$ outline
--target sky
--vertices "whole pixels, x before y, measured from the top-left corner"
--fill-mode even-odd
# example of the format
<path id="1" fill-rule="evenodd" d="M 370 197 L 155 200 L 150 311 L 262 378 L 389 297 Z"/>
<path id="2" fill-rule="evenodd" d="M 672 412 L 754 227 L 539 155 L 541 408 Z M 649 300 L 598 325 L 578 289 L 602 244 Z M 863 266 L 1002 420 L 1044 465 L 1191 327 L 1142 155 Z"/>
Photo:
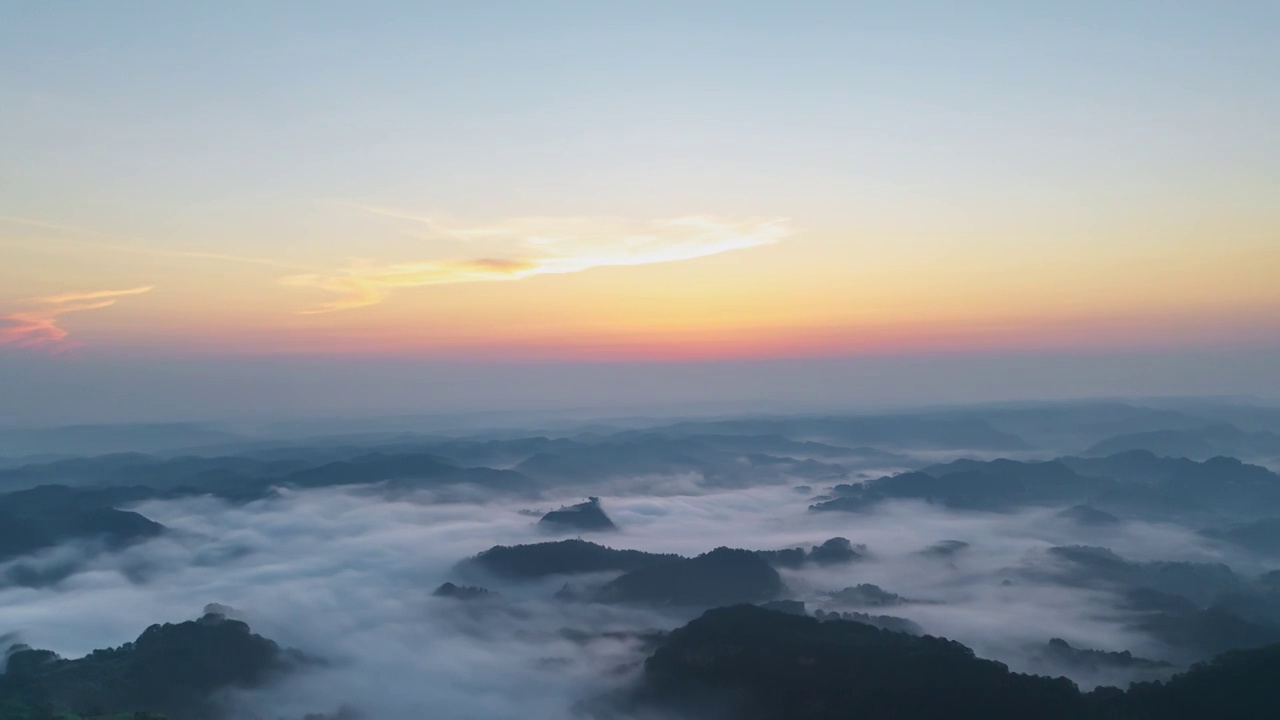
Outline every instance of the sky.
<path id="1" fill-rule="evenodd" d="M 777 400 L 923 402 L 949 399 L 1135 393 L 1280 395 L 1280 83 L 1280 6 L 1272 2 L 552 2 L 138 2 L 5 3 L 0 15 L 0 339 L 0 422 L 105 420 L 280 412 L 603 406 L 613 403 Z"/>

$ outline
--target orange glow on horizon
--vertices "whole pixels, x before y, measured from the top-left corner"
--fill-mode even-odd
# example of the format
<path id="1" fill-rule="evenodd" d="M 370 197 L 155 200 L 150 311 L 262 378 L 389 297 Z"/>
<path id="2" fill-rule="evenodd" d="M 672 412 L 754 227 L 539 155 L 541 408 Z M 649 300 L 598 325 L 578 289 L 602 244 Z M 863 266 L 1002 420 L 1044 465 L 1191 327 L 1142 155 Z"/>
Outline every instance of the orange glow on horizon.
<path id="1" fill-rule="evenodd" d="M 1236 313 L 1204 313 L 1196 317 L 1147 315 L 985 319 L 831 325 L 814 327 L 779 326 L 635 328 L 594 329 L 567 332 L 536 328 L 495 337 L 479 332 L 442 333 L 372 326 L 334 328 L 319 326 L 266 330 L 225 325 L 216 330 L 207 327 L 183 340 L 184 352 L 247 355 L 379 356 L 490 363 L 521 362 L 691 362 L 886 355 L 926 355 L 999 351 L 1020 352 L 1085 352 L 1103 350 L 1131 350 L 1223 344 L 1239 346 L 1266 345 L 1280 338 L 1280 312 Z M 128 344 L 136 348 L 161 347 L 160 337 L 130 336 Z"/>

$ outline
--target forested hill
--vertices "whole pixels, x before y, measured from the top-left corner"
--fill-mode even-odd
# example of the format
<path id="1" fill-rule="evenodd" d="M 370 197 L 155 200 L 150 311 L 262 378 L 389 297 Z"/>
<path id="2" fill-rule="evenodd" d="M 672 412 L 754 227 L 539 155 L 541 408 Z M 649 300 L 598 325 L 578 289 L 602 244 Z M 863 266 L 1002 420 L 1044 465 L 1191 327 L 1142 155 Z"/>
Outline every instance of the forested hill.
<path id="1" fill-rule="evenodd" d="M 670 634 L 645 663 L 642 684 L 629 699 L 628 706 L 693 712 L 720 720 L 928 720 L 952 717 L 971 717 L 986 720 L 1240 720 L 1280 716 L 1280 645 L 1227 653 L 1164 682 L 1138 683 L 1125 690 L 1104 687 L 1084 694 L 1068 679 L 1016 674 L 1000 663 L 976 657 L 967 646 L 943 638 L 914 636 L 841 620 L 826 621 L 744 605 L 712 610 Z"/>

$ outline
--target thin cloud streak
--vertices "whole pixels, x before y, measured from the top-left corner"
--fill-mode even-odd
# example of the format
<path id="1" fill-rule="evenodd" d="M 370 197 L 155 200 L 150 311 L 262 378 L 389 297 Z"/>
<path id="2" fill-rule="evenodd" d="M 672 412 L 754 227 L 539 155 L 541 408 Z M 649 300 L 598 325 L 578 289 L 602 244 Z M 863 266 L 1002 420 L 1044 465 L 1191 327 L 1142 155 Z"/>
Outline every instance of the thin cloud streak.
<path id="1" fill-rule="evenodd" d="M 347 202 L 343 202 L 342 204 L 369 214 L 397 220 L 409 221 L 426 226 L 430 234 L 447 237 L 451 239 L 464 241 L 470 239 L 439 219 L 428 216 L 419 215 L 407 212 L 378 206 L 373 206 Z"/>
<path id="2" fill-rule="evenodd" d="M 126 290 L 114 290 L 64 294 L 30 299 L 28 302 L 33 303 L 58 305 L 62 304 L 93 300 L 98 300 L 144 294 L 153 290 L 155 286 L 144 286 Z"/>
<path id="3" fill-rule="evenodd" d="M 61 241 L 85 247 L 89 247 L 114 252 L 159 257 L 203 259 L 271 267 L 290 270 L 310 269 L 304 266 L 267 259 L 219 253 L 196 251 L 182 251 L 124 245 L 63 237 Z M 0 215 L 0 223 L 6 223 L 39 228 L 66 234 L 87 236 L 136 242 L 146 242 L 143 238 L 94 230 L 16 216 Z"/>
<path id="4" fill-rule="evenodd" d="M 434 285 L 517 280 L 540 275 L 574 273 L 601 267 L 637 266 L 689 260 L 776 243 L 790 234 L 784 219 L 768 219 L 734 223 L 700 215 L 650 222 L 584 217 L 552 218 L 541 217 L 519 218 L 483 225 L 454 227 L 433 219 L 374 208 L 363 208 L 372 213 L 422 223 L 439 234 L 454 239 L 472 239 L 508 245 L 507 256 L 380 265 L 363 260 L 336 272 L 293 275 L 280 279 L 287 286 L 323 290 L 340 296 L 304 313 L 309 314 L 334 312 L 376 305 L 386 300 L 393 290 Z"/>
<path id="5" fill-rule="evenodd" d="M 58 324 L 60 317 L 69 314 L 107 308 L 115 305 L 120 298 L 144 294 L 153 290 L 155 286 L 143 286 L 130 289 L 67 293 L 25 300 L 23 304 L 36 306 L 31 309 L 0 315 L 0 346 L 24 348 L 54 348 L 65 347 L 69 333 Z"/>

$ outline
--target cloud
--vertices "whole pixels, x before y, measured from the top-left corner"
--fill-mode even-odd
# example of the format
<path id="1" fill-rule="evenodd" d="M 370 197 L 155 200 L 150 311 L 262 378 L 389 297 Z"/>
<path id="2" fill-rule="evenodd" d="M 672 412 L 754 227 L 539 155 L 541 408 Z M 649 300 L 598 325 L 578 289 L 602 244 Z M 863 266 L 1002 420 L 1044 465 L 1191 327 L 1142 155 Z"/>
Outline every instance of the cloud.
<path id="1" fill-rule="evenodd" d="M 319 289 L 341 295 L 338 299 L 323 304 L 318 308 L 306 313 L 323 313 L 381 304 L 393 289 L 432 285 L 519 279 L 536 273 L 536 265 L 528 261 L 489 259 L 393 265 L 380 267 L 359 263 L 344 271 L 334 275 L 312 274 L 288 276 L 281 281 L 286 285 Z"/>
<path id="2" fill-rule="evenodd" d="M 58 324 L 60 316 L 74 313 L 102 309 L 115 305 L 120 298 L 144 294 L 153 290 L 155 286 L 143 286 L 131 289 L 65 293 L 26 300 L 22 304 L 34 306 L 30 309 L 0 315 L 0 346 L 29 347 L 57 347 L 65 342 L 69 333 Z"/>
<path id="3" fill-rule="evenodd" d="M 123 245 L 75 238 L 57 237 L 57 241 L 74 245 L 114 252 L 157 257 L 199 259 L 273 267 L 285 269 L 306 269 L 297 265 L 270 259 L 199 251 L 174 250 L 134 245 Z M 75 235 L 127 241 L 133 243 L 150 242 L 134 236 L 99 231 L 40 220 L 15 216 L 0 215 L 0 223 L 34 227 L 64 235 Z M 18 244 L 0 240 L 9 246 Z"/>
<path id="4" fill-rule="evenodd" d="M 166 534 L 112 554 L 71 544 L 19 562 L 50 569 L 73 563 L 79 571 L 61 582 L 40 588 L 0 585 L 0 627 L 21 629 L 21 641 L 72 656 L 131 640 L 150 623 L 187 620 L 212 601 L 239 609 L 257 633 L 325 659 L 327 663 L 236 699 L 240 717 L 295 718 L 348 705 L 377 720 L 406 720 L 424 717 L 549 720 L 571 717 L 574 702 L 631 681 L 647 651 L 620 638 L 580 644 L 568 641 L 563 629 L 594 633 L 672 629 L 689 620 L 685 611 L 553 602 L 551 598 L 564 582 L 587 583 L 583 576 L 485 583 L 500 594 L 497 608 L 472 607 L 430 597 L 431 589 L 446 580 L 459 581 L 452 564 L 494 544 L 536 543 L 547 539 L 523 510 L 525 501 L 498 497 L 475 503 L 442 503 L 416 496 L 393 500 L 354 487 L 291 491 L 243 505 L 230 505 L 207 496 L 150 501 L 132 508 L 169 528 Z M 920 502 L 891 503 L 854 518 L 842 513 L 810 514 L 808 497 L 785 485 L 711 491 L 688 488 L 674 495 L 655 495 L 645 492 L 606 496 L 607 508 L 622 529 L 604 542 L 616 547 L 694 554 L 722 545 L 763 549 L 808 546 L 838 535 L 869 546 L 868 559 L 854 564 L 807 568 L 786 574 L 787 585 L 811 608 L 836 609 L 826 594 L 857 583 L 874 583 L 905 596 L 936 601 L 893 608 L 889 613 L 913 619 L 931 633 L 959 640 L 1019 671 L 1032 671 L 1031 652 L 1056 635 L 1076 645 L 1151 654 L 1159 649 L 1126 628 L 1109 594 L 1028 579 L 1008 587 L 1000 582 L 1007 568 L 1025 563 L 1031 550 L 1097 537 L 1051 519 L 1055 510 L 1039 508 L 1007 514 L 958 512 Z M 1107 540 L 1133 559 L 1201 558 L 1193 531 L 1133 521 L 1109 531 Z M 973 551 L 949 562 L 922 556 L 918 551 L 944 538 L 969 541 Z M 578 494 L 542 498 L 543 507 L 574 502 Z"/>
<path id="5" fill-rule="evenodd" d="M 454 241 L 483 244 L 496 250 L 491 257 L 391 264 L 360 261 L 336 272 L 290 275 L 280 281 L 287 286 L 324 290 L 339 297 L 306 312 L 319 314 L 380 304 L 396 289 L 447 284 L 517 280 L 539 275 L 573 273 L 601 267 L 635 266 L 689 260 L 775 243 L 789 234 L 785 220 L 767 218 L 734 223 L 701 215 L 647 222 L 607 218 L 577 217 L 558 218 L 548 217 L 517 218 L 483 225 L 455 226 L 439 220 L 375 208 L 364 208 L 367 212 L 424 225 L 432 236 Z"/>
<path id="6" fill-rule="evenodd" d="M 113 252 L 252 264 L 304 272 L 283 277 L 280 282 L 287 286 L 320 290 L 338 296 L 305 313 L 325 313 L 375 305 L 384 301 L 395 289 L 447 284 L 517 280 L 538 275 L 572 273 L 599 267 L 643 265 L 694 259 L 773 243 L 789 235 L 785 220 L 764 218 L 735 223 L 702 215 L 651 221 L 590 217 L 537 217 L 515 218 L 483 224 L 464 224 L 377 207 L 357 206 L 361 211 L 426 230 L 414 234 L 432 241 L 465 244 L 473 251 L 479 245 L 490 251 L 480 257 L 386 264 L 359 260 L 342 269 L 322 271 L 269 259 L 196 251 L 174 250 L 63 237 L 62 241 Z M 0 344 L 34 345 L 61 341 L 66 335 L 54 322 L 56 315 L 97 308 L 85 307 L 77 309 L 61 308 L 59 312 L 26 312 L 0 316 Z M 140 238 L 14 216 L 0 215 L 0 223 L 28 226 L 64 235 L 142 242 Z M 34 301 L 57 305 L 77 300 L 108 299 L 131 293 L 109 292 L 88 297 L 61 296 Z"/>
<path id="7" fill-rule="evenodd" d="M 97 301 L 144 294 L 153 290 L 155 286 L 144 286 L 125 290 L 114 290 L 71 293 L 35 298 L 29 301 L 33 303 L 61 305 L 65 306 L 70 303 L 77 303 L 85 301 Z"/>

